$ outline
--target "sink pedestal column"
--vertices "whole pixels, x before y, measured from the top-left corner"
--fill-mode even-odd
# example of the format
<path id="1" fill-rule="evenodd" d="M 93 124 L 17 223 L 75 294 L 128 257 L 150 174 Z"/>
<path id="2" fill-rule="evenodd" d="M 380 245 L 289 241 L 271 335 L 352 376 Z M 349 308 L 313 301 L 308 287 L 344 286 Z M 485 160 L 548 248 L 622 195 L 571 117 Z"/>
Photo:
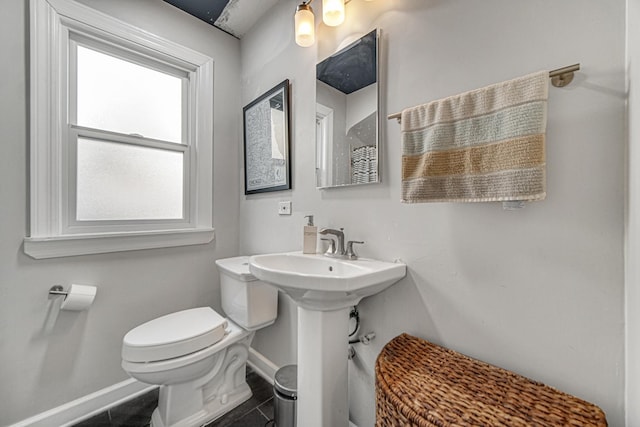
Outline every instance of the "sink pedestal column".
<path id="1" fill-rule="evenodd" d="M 348 376 L 348 333 L 349 307 L 331 311 L 319 311 L 311 310 L 298 306 L 298 338 L 297 342 L 298 366 L 297 427 L 349 427 Z"/>
<path id="2" fill-rule="evenodd" d="M 250 271 L 259 279 L 272 284 L 282 290 L 298 304 L 298 330 L 297 334 L 298 380 L 297 427 L 349 427 L 348 377 L 348 345 L 349 309 L 363 298 L 379 293 L 406 276 L 406 265 L 398 262 L 392 263 L 363 258 L 356 261 L 326 257 L 322 255 L 309 255 L 296 253 L 256 255 L 249 259 Z"/>

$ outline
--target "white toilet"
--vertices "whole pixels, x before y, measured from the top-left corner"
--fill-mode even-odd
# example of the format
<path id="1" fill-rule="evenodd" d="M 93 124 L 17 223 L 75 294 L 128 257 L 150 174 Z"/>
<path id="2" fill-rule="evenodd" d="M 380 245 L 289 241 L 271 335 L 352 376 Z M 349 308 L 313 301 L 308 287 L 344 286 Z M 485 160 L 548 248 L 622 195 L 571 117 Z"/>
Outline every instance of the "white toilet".
<path id="1" fill-rule="evenodd" d="M 159 402 L 152 416 L 152 427 L 187 427 L 200 426 L 221 416 L 251 397 L 252 393 L 246 382 L 245 370 L 249 347 L 255 330 L 273 324 L 277 315 L 277 289 L 256 279 L 249 271 L 247 256 L 216 260 L 220 275 L 222 307 L 228 318 L 223 317 L 209 307 L 199 307 L 169 314 L 145 323 L 129 331 L 123 339 L 122 356 L 122 367 L 132 377 L 144 383 L 160 385 Z"/>

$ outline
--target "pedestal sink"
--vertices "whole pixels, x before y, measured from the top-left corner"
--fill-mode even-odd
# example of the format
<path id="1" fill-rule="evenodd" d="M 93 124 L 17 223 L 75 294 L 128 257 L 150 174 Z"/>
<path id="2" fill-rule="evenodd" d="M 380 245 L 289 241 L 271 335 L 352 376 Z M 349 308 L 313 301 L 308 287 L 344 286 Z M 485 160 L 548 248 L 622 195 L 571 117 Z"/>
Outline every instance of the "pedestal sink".
<path id="1" fill-rule="evenodd" d="M 297 427 L 348 427 L 348 333 L 349 308 L 365 297 L 382 291 L 406 275 L 406 265 L 398 262 L 394 263 L 362 258 L 355 260 L 334 259 L 320 255 L 306 255 L 298 252 L 258 255 L 249 259 L 250 270 L 254 276 L 279 288 L 289 295 L 298 305 L 298 386 Z"/>

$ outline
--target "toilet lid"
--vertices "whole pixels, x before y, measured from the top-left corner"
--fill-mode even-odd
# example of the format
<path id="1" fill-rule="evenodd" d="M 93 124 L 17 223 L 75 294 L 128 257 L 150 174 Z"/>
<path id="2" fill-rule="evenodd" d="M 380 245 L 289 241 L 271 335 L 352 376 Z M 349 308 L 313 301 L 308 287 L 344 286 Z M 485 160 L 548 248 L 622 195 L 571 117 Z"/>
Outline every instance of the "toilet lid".
<path id="1" fill-rule="evenodd" d="M 149 362 L 169 359 L 186 355 L 205 348 L 219 342 L 225 335 L 225 330 L 227 326 L 227 320 L 209 307 L 200 307 L 172 313 L 147 322 L 133 329 L 126 334 L 123 340 L 122 355 L 123 360 L 134 362 Z"/>

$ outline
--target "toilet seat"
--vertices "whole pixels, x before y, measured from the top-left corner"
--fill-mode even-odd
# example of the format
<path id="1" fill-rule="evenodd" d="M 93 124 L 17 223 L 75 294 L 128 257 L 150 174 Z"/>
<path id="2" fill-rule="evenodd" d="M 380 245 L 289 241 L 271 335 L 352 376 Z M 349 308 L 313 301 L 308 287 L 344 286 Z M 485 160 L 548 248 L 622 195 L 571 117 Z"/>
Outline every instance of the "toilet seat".
<path id="1" fill-rule="evenodd" d="M 210 356 L 215 354 L 232 345 L 254 333 L 243 328 L 228 320 L 229 324 L 227 330 L 227 334 L 219 341 L 215 344 L 195 352 L 170 359 L 157 361 L 145 362 L 136 362 L 128 361 L 123 359 L 121 365 L 126 372 L 140 374 L 166 372 L 194 364 Z"/>
<path id="2" fill-rule="evenodd" d="M 145 323 L 129 331 L 123 339 L 122 356 L 123 361 L 134 362 L 153 362 L 176 358 L 205 349 L 220 341 L 225 335 L 228 321 L 209 307 L 199 307 L 168 314 Z"/>

